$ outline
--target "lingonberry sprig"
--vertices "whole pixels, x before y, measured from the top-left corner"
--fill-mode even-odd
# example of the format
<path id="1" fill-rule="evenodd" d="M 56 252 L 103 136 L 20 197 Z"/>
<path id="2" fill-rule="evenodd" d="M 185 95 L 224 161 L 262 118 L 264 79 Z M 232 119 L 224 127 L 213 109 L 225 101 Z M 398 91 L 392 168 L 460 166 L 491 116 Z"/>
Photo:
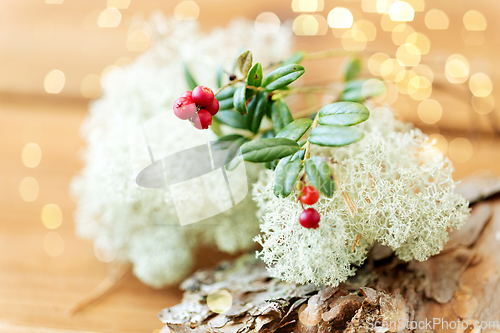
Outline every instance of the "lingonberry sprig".
<path id="1" fill-rule="evenodd" d="M 286 60 L 264 67 L 258 62 L 253 64 L 253 56 L 249 50 L 239 54 L 234 67 L 239 69 L 241 76 L 219 69 L 217 75 L 218 89 L 215 95 L 209 88 L 198 86 L 186 66 L 186 81 L 193 90 L 191 95 L 187 93 L 177 100 L 174 106 L 174 111 L 179 118 L 191 120 L 195 127 L 205 129 L 212 125 L 212 129 L 220 136 L 218 140 L 227 142 L 216 146 L 228 149 L 226 168 L 231 169 L 237 166 L 239 159 L 234 158 L 240 151 L 243 160 L 263 164 L 266 168 L 274 170 L 273 191 L 277 197 L 288 197 L 298 182 L 305 184 L 305 177 L 309 185 L 304 187 L 298 195 L 302 205 L 314 205 L 319 199 L 320 195 L 331 196 L 340 185 L 333 170 L 321 156 L 312 156 L 311 145 L 339 147 L 354 143 L 363 138 L 363 132 L 354 126 L 368 119 L 369 111 L 361 102 L 383 92 L 379 90 L 367 91 L 364 79 L 356 79 L 362 67 L 359 59 L 348 58 L 345 67 L 343 89 L 329 105 L 316 107 L 306 114 L 302 114 L 303 118 L 295 119 L 289 109 L 284 97 L 298 93 L 327 94 L 331 92 L 330 88 L 317 86 L 296 88 L 288 87 L 305 73 L 305 68 L 300 64 L 306 56 L 306 52 L 296 52 Z M 299 216 L 299 223 L 306 228 L 318 228 L 321 216 L 313 207 L 305 208 Z M 238 129 L 237 134 L 222 135 L 223 126 Z M 352 213 L 351 202 L 342 189 L 342 194 Z M 271 128 L 262 125 L 265 117 L 273 124 Z M 223 84 L 225 72 L 228 76 L 229 81 Z M 329 53 L 320 57 L 334 55 Z M 266 76 L 265 70 L 271 70 Z"/>

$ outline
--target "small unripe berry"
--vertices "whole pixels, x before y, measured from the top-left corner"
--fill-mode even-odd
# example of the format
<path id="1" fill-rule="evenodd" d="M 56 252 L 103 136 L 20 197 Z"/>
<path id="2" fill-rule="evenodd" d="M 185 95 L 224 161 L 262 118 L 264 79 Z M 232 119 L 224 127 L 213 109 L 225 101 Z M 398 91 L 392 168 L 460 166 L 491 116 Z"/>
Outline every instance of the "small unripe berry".
<path id="1" fill-rule="evenodd" d="M 318 191 L 315 187 L 311 186 L 307 186 L 303 188 L 303 189 L 300 196 L 300 199 L 303 204 L 311 205 L 315 204 L 318 201 L 319 197 L 319 193 Z"/>
<path id="2" fill-rule="evenodd" d="M 187 91 L 180 96 L 182 97 L 187 97 L 192 99 L 192 91 Z"/>
<path id="3" fill-rule="evenodd" d="M 313 208 L 309 208 L 305 210 L 299 215 L 299 221 L 302 226 L 306 228 L 311 228 L 315 229 L 319 227 L 320 218 L 320 214 Z"/>
<path id="4" fill-rule="evenodd" d="M 195 115 L 197 110 L 196 106 L 192 99 L 185 97 L 179 97 L 174 103 L 173 110 L 175 115 L 179 118 L 185 120 L 189 119 Z"/>
<path id="5" fill-rule="evenodd" d="M 196 128 L 199 129 L 206 129 L 211 125 L 212 121 L 212 116 L 208 111 L 204 109 L 200 109 L 196 115 L 191 118 L 191 121 Z"/>
<path id="6" fill-rule="evenodd" d="M 206 107 L 206 110 L 209 111 L 212 116 L 214 116 L 219 110 L 219 102 L 215 97 L 210 105 L 211 106 Z"/>
<path id="7" fill-rule="evenodd" d="M 209 88 L 204 86 L 197 86 L 192 92 L 192 97 L 194 102 L 198 105 L 204 107 L 209 107 L 214 99 L 214 95 L 213 91 Z"/>

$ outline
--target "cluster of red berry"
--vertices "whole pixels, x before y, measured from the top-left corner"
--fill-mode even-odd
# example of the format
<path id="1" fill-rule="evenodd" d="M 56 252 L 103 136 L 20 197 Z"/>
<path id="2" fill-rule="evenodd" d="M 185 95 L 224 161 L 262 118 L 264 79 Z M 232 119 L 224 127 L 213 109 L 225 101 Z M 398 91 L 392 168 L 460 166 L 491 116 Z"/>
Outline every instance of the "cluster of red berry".
<path id="1" fill-rule="evenodd" d="M 318 228 L 320 220 L 320 214 L 313 208 L 306 208 L 299 216 L 299 221 L 302 226 L 306 228 L 311 228 L 315 229 Z M 302 190 L 299 199 L 303 205 L 305 204 L 309 205 L 313 205 L 318 201 L 319 197 L 319 192 L 315 187 L 311 186 L 305 186 Z"/>
<path id="2" fill-rule="evenodd" d="M 179 118 L 185 120 L 189 119 L 194 126 L 198 129 L 207 129 L 212 123 L 212 118 L 219 110 L 219 102 L 214 96 L 213 92 L 210 88 L 203 86 L 198 86 L 192 91 L 187 91 L 179 98 L 174 103 L 173 110 L 175 115 Z"/>

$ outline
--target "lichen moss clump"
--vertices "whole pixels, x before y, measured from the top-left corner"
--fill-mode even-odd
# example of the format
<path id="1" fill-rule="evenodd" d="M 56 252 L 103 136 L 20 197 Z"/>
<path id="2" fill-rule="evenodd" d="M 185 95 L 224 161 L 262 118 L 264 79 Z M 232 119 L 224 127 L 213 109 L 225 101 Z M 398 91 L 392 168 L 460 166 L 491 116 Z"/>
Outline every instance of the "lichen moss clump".
<path id="1" fill-rule="evenodd" d="M 422 261 L 442 250 L 450 230 L 461 227 L 467 218 L 469 211 L 467 200 L 454 193 L 455 183 L 452 178 L 453 167 L 450 161 L 433 146 L 433 142 L 418 129 L 394 119 L 392 113 L 385 108 L 374 109 L 368 121 L 358 126 L 365 132 L 365 137 L 360 142 L 341 148 L 326 148 L 313 146 L 312 154 L 334 159 L 333 167 L 342 187 L 357 208 L 357 213 L 352 217 L 340 190 L 330 198 L 322 196 L 313 207 L 321 214 L 320 226 L 316 229 L 304 229 L 298 222 L 298 216 L 303 209 L 296 199 L 298 192 L 293 192 L 288 198 L 277 198 L 273 193 L 272 187 L 273 171 L 264 171 L 253 189 L 253 198 L 258 203 L 261 220 L 261 235 L 255 238 L 264 248 L 257 255 L 265 261 L 273 275 L 290 282 L 337 285 L 355 273 L 354 265 L 362 264 L 375 241 L 391 247 L 399 258 L 406 261 L 414 259 Z M 352 249 L 360 235 L 359 245 Z"/>

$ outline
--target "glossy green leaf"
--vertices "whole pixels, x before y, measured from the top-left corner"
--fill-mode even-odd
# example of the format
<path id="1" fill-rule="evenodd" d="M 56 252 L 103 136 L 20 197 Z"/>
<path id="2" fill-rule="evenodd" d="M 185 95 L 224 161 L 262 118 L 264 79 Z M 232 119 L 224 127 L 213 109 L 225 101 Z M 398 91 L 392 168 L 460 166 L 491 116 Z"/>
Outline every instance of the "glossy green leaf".
<path id="1" fill-rule="evenodd" d="M 280 131 L 276 135 L 277 138 L 287 138 L 296 141 L 300 140 L 301 138 L 307 131 L 311 126 L 313 122 L 311 119 L 306 118 L 302 118 L 294 121 L 288 124 Z"/>
<path id="2" fill-rule="evenodd" d="M 330 197 L 333 195 L 335 188 L 335 183 L 331 168 L 328 165 L 323 159 L 317 156 L 315 156 L 310 158 L 305 161 L 305 167 L 307 175 L 314 187 L 327 196 Z"/>
<path id="3" fill-rule="evenodd" d="M 186 63 L 183 63 L 184 69 L 184 73 L 186 82 L 189 89 L 192 90 L 198 86 L 198 85 L 192 75 Z"/>
<path id="4" fill-rule="evenodd" d="M 228 87 L 219 92 L 216 97 L 219 102 L 219 110 L 223 110 L 232 109 L 234 108 L 233 96 L 236 89 L 233 87 Z"/>
<path id="5" fill-rule="evenodd" d="M 232 110 L 220 110 L 214 117 L 218 121 L 222 123 L 235 128 L 246 129 L 247 129 L 247 125 L 246 118 L 242 115 L 239 113 Z"/>
<path id="6" fill-rule="evenodd" d="M 248 73 L 247 81 L 247 85 L 251 86 L 260 87 L 261 84 L 263 79 L 263 71 L 261 63 L 257 63 L 252 66 L 252 67 Z"/>
<path id="7" fill-rule="evenodd" d="M 261 138 L 274 138 L 274 134 L 273 130 L 269 130 L 264 132 L 263 132 L 261 136 Z"/>
<path id="8" fill-rule="evenodd" d="M 238 68 L 243 75 L 246 76 L 252 66 L 253 61 L 253 57 L 251 52 L 249 51 L 244 51 L 238 56 L 237 63 Z"/>
<path id="9" fill-rule="evenodd" d="M 292 191 L 299 175 L 303 167 L 301 160 L 297 159 L 292 161 L 290 155 L 286 157 L 281 159 L 276 167 L 274 176 L 273 191 L 276 197 L 287 197 Z"/>
<path id="10" fill-rule="evenodd" d="M 277 100 L 272 103 L 271 110 L 271 116 L 274 130 L 277 132 L 281 131 L 284 127 L 293 121 L 293 118 L 285 101 L 281 98 L 282 99 Z"/>
<path id="11" fill-rule="evenodd" d="M 310 142 L 318 145 L 325 146 L 335 146 L 333 147 L 344 146 L 356 142 L 362 139 L 364 135 L 362 131 L 354 127 L 340 126 L 320 126 L 311 131 L 309 139 Z"/>
<path id="12" fill-rule="evenodd" d="M 281 63 L 283 65 L 295 64 L 299 64 L 305 57 L 306 53 L 305 51 L 298 51 L 294 53 L 288 58 Z"/>
<path id="13" fill-rule="evenodd" d="M 346 61 L 344 71 L 344 81 L 350 81 L 356 78 L 360 72 L 362 67 L 361 60 L 358 58 L 352 58 L 350 57 L 346 59 Z"/>
<path id="14" fill-rule="evenodd" d="M 269 138 L 263 139 L 253 140 L 242 145 L 241 150 L 244 160 L 252 162 L 270 162 L 295 153 L 300 149 L 296 142 L 292 140 L 284 138 Z"/>
<path id="15" fill-rule="evenodd" d="M 360 103 L 364 101 L 365 99 L 365 97 L 364 97 L 361 89 L 351 89 L 353 90 L 348 90 L 343 92 L 341 97 L 340 99 L 341 101 L 354 102 Z"/>
<path id="16" fill-rule="evenodd" d="M 247 119 L 247 126 L 252 132 L 257 133 L 260 127 L 261 122 L 266 112 L 267 108 L 267 92 L 260 91 L 255 97 L 248 105 L 247 110 L 248 108 Z"/>
<path id="17" fill-rule="evenodd" d="M 243 115 L 247 113 L 246 98 L 246 86 L 243 86 L 236 89 L 233 96 L 233 102 L 235 109 Z"/>
<path id="18" fill-rule="evenodd" d="M 282 66 L 276 69 L 269 74 L 262 84 L 263 87 L 265 87 L 267 91 L 271 91 L 283 88 L 296 80 L 306 72 L 303 66 L 296 64 L 291 64 L 289 65 Z"/>
<path id="19" fill-rule="evenodd" d="M 319 112 L 319 117 L 318 122 L 322 125 L 336 125 L 351 126 L 365 121 L 369 118 L 370 112 L 363 104 L 351 102 L 339 102 L 325 105 Z"/>

